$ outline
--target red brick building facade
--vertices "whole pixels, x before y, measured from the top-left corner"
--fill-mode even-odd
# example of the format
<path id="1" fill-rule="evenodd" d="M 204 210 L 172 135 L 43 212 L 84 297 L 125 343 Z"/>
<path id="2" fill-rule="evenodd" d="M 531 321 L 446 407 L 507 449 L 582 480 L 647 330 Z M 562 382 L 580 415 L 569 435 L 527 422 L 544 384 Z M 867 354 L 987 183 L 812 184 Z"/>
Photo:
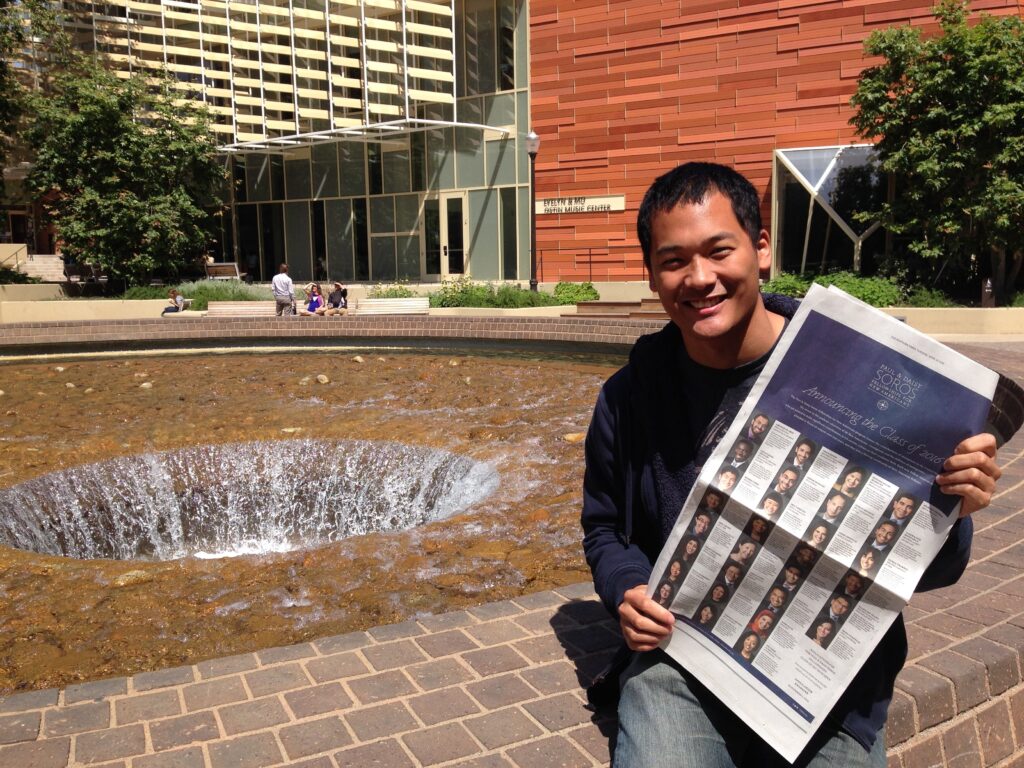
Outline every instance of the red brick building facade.
<path id="1" fill-rule="evenodd" d="M 689 159 L 728 163 L 749 177 L 761 193 L 765 223 L 770 222 L 773 149 L 850 144 L 858 140 L 848 122 L 853 112 L 848 104 L 862 69 L 872 63 L 863 54 L 863 42 L 874 29 L 909 24 L 931 31 L 938 28 L 925 0 L 871 0 L 750 2 L 722 0 L 659 2 L 655 0 L 539 0 L 531 5 L 531 126 L 543 139 L 537 162 L 537 198 L 624 195 L 625 211 L 537 215 L 537 234 L 542 280 L 639 280 L 645 276 L 634 232 L 636 210 L 652 178 Z M 1024 14 L 1021 2 L 1006 0 L 974 0 L 971 13 Z"/>

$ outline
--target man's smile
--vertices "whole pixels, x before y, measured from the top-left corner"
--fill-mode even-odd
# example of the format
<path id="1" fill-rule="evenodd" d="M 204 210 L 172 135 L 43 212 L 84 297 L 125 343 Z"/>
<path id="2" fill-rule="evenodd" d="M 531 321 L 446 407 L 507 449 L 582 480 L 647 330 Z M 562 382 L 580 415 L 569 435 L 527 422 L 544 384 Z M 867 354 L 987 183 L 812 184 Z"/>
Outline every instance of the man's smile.
<path id="1" fill-rule="evenodd" d="M 694 308 L 699 310 L 708 309 L 717 305 L 724 301 L 724 297 L 720 296 L 716 297 L 711 297 L 704 299 L 700 299 L 690 300 L 685 303 Z"/>

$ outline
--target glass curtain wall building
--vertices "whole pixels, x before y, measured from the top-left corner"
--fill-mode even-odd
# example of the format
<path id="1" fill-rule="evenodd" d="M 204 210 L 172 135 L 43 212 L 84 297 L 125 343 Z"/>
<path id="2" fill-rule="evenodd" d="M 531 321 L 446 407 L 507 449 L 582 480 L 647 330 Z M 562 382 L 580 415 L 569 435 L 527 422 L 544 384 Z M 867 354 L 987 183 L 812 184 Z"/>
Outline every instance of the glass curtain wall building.
<path id="1" fill-rule="evenodd" d="M 160 2 L 65 3 L 78 42 L 126 73 L 166 69 L 183 97 L 203 102 L 210 112 L 232 177 L 229 213 L 224 216 L 217 260 L 234 261 L 257 280 L 268 280 L 286 260 L 294 280 L 431 281 L 465 274 L 481 280 L 524 279 L 529 277 L 529 166 L 522 144 L 529 125 L 527 12 L 524 0 L 164 0 Z"/>

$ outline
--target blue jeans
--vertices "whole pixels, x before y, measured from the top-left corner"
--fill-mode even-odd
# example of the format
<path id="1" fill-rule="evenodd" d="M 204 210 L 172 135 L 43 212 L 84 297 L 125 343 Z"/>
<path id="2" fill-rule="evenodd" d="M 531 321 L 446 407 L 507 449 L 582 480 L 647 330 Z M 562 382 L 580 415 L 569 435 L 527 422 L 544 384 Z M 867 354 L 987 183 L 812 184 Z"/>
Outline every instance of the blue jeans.
<path id="1" fill-rule="evenodd" d="M 660 650 L 637 653 L 623 675 L 619 710 L 619 731 L 612 764 L 616 768 L 779 768 L 791 765 L 770 747 L 706 689 Z M 827 720 L 794 765 L 806 768 L 886 768 L 884 727 L 871 752 L 867 752 L 855 739 Z"/>

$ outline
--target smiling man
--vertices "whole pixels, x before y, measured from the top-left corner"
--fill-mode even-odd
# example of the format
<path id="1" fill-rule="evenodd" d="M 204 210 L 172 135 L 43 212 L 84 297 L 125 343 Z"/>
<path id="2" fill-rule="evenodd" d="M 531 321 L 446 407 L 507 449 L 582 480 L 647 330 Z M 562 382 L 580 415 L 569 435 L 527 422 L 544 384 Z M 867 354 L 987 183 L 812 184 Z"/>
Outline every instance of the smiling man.
<path id="1" fill-rule="evenodd" d="M 791 299 L 759 293 L 759 277 L 767 273 L 771 260 L 768 232 L 762 228 L 758 193 L 745 178 L 724 166 L 690 162 L 655 180 L 639 209 L 637 229 L 651 283 L 671 321 L 662 331 L 637 340 L 627 365 L 602 387 L 587 437 L 583 511 L 584 548 L 598 594 L 620 624 L 624 639 L 634 654 L 621 675 L 618 736 L 614 758 L 616 768 L 667 768 L 789 765 L 707 691 L 687 669 L 659 650 L 674 630 L 674 616 L 645 595 L 652 568 L 699 473 L 734 418 L 797 304 Z M 885 766 L 883 726 L 895 676 L 907 649 L 902 622 L 897 620 L 840 700 L 826 724 L 797 764 L 809 766 Z M 936 480 L 945 492 L 965 496 L 964 515 L 988 504 L 998 476 L 994 438 L 986 434 L 961 442 Z M 955 582 L 968 561 L 972 528 L 969 519 L 959 522 L 920 584 L 924 589 Z M 769 425 L 768 417 L 760 413 L 756 431 L 751 423 L 747 437 L 759 444 Z"/>

